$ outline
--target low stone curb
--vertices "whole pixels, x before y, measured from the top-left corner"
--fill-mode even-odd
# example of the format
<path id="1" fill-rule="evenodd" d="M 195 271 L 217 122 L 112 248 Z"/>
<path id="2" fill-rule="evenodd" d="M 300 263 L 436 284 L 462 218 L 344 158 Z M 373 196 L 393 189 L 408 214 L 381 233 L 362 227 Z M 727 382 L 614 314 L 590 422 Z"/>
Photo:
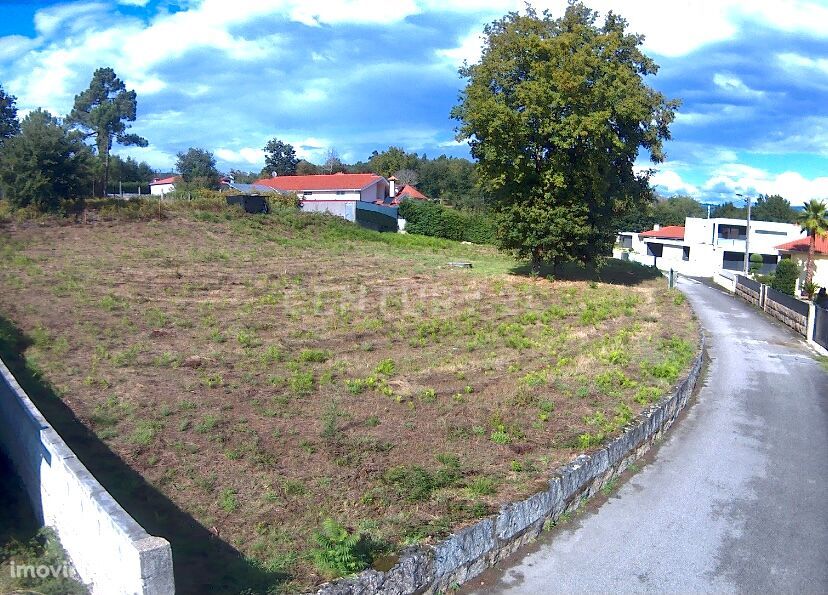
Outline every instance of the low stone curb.
<path id="1" fill-rule="evenodd" d="M 497 516 L 486 518 L 453 534 L 435 546 L 409 548 L 401 552 L 398 563 L 386 572 L 367 570 L 357 575 L 325 584 L 317 591 L 317 595 L 366 595 L 370 594 L 401 595 L 442 592 L 473 578 L 537 537 L 547 521 L 555 522 L 561 515 L 573 511 L 599 491 L 601 487 L 622 473 L 633 462 L 643 456 L 673 423 L 686 405 L 701 372 L 705 341 L 702 335 L 699 351 L 688 374 L 671 393 L 641 413 L 621 435 L 599 450 L 588 455 L 582 455 L 551 473 L 548 489 L 522 501 L 503 505 Z"/>

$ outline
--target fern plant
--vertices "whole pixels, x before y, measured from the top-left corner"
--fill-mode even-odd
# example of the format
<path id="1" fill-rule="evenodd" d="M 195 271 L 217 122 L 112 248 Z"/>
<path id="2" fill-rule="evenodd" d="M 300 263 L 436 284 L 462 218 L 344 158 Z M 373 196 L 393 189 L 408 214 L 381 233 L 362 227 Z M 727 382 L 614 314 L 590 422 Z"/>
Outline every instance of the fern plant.
<path id="1" fill-rule="evenodd" d="M 322 572 L 332 578 L 354 573 L 362 570 L 368 566 L 365 553 L 360 551 L 361 535 L 351 532 L 335 520 L 327 517 L 323 522 L 321 529 L 315 532 L 314 537 L 317 544 L 312 553 L 316 567 Z"/>

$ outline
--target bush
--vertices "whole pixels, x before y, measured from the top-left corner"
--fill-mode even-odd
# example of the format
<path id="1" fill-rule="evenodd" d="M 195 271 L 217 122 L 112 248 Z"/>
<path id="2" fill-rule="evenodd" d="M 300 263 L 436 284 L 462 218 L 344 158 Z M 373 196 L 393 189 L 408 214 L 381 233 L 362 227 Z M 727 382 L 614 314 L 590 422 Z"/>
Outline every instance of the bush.
<path id="1" fill-rule="evenodd" d="M 317 569 L 330 578 L 356 573 L 367 567 L 370 562 L 369 557 L 361 545 L 361 535 L 353 533 L 336 521 L 327 517 L 323 522 L 321 529 L 314 533 L 314 538 L 317 544 L 312 553 L 313 559 Z"/>
<path id="2" fill-rule="evenodd" d="M 800 270 L 796 263 L 790 259 L 783 259 L 778 264 L 775 272 L 771 281 L 771 287 L 777 290 L 792 296 L 795 294 L 796 282 L 800 275 Z"/>
<path id="3" fill-rule="evenodd" d="M 761 270 L 763 263 L 763 258 L 761 254 L 754 253 L 750 255 L 749 263 L 749 271 L 752 276 L 755 276 Z"/>
<path id="4" fill-rule="evenodd" d="M 399 215 L 406 220 L 406 231 L 427 236 L 438 237 L 458 241 L 467 241 L 480 244 L 494 242 L 494 225 L 491 219 L 482 215 L 472 215 L 431 202 L 404 200 L 400 206 Z"/>

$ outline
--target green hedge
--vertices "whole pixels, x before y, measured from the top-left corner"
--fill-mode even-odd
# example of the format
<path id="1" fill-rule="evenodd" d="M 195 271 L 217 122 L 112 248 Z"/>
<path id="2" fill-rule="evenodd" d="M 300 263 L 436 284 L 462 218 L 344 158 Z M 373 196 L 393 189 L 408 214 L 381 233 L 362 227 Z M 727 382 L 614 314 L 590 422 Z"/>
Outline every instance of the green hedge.
<path id="1" fill-rule="evenodd" d="M 775 272 L 771 281 L 771 288 L 793 296 L 795 293 L 796 282 L 800 274 L 800 270 L 796 263 L 790 259 L 781 259 L 778 264 Z"/>
<path id="2" fill-rule="evenodd" d="M 492 244 L 495 240 L 495 225 L 492 219 L 483 215 L 468 214 L 454 209 L 445 207 L 437 203 L 422 201 L 404 200 L 399 208 L 399 216 L 406 219 L 406 232 L 459 241 L 467 241 L 478 244 Z"/>

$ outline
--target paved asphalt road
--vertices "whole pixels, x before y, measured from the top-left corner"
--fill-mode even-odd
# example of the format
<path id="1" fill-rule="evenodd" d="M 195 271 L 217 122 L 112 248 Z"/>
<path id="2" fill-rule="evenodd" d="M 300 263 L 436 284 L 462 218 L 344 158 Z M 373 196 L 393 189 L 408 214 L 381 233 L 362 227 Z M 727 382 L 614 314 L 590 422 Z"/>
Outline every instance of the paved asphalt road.
<path id="1" fill-rule="evenodd" d="M 560 530 L 541 537 L 525 556 L 522 552 L 464 586 L 464 593 L 728 592 L 763 593 L 828 593 L 828 376 L 798 336 L 721 291 L 684 278 L 680 282 L 707 333 L 710 364 L 704 384 L 686 415 L 670 430 L 651 461 L 596 510 L 581 515 Z"/>

